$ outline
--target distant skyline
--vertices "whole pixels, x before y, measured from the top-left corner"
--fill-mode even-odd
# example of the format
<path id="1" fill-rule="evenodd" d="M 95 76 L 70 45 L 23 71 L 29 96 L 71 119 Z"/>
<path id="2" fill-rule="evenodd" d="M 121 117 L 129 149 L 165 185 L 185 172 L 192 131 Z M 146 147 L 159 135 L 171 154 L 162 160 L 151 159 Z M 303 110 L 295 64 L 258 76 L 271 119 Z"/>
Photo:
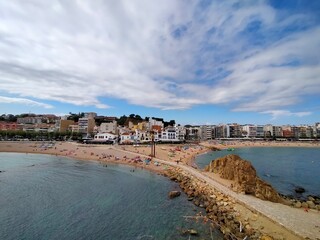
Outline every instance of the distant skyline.
<path id="1" fill-rule="evenodd" d="M 138 114 L 142 117 L 160 117 L 166 120 L 175 119 L 177 123 L 186 124 L 252 123 L 257 124 L 313 124 L 320 121 L 320 1 L 314 0 L 223 1 L 176 1 L 172 0 L 156 1 L 143 0 L 111 1 L 43 1 L 39 0 L 23 1 L 0 1 L 0 112 L 13 114 L 28 113 L 50 113 L 61 115 L 71 112 L 96 112 L 100 115 L 115 116 Z"/>

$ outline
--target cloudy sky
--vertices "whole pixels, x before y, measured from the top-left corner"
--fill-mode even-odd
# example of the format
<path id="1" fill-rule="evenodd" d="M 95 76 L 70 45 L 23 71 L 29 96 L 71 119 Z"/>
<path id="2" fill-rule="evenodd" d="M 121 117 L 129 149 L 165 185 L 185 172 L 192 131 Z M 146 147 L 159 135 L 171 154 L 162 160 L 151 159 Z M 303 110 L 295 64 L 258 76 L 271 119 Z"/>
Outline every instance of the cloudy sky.
<path id="1" fill-rule="evenodd" d="M 61 114 L 71 112 L 93 111 L 102 115 L 117 116 L 134 113 L 138 115 L 163 117 L 167 120 L 173 119 L 182 124 L 213 124 L 223 122 L 289 124 L 313 123 L 320 120 L 320 0 L 276 0 L 272 1 L 254 0 L 203 1 L 191 0 L 176 1 L 172 0 L 153 1 L 147 0 L 13 0 L 0 0 L 0 113 L 50 113 Z"/>

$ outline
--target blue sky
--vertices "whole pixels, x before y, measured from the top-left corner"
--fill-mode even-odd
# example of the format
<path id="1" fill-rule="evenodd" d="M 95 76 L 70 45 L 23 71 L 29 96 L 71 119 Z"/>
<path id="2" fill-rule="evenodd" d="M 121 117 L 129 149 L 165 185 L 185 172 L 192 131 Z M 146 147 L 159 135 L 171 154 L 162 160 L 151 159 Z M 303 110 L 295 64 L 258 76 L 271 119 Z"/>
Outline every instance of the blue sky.
<path id="1" fill-rule="evenodd" d="M 37 0 L 25 1 L 0 1 L 0 113 L 52 113 L 60 115 L 75 112 L 93 111 L 101 115 L 114 116 L 137 114 L 143 117 L 148 116 L 162 117 L 168 120 L 174 119 L 181 124 L 255 123 L 260 124 L 312 124 L 320 120 L 320 0 L 265 1 L 261 0 L 195 1 L 182 1 L 166 0 L 157 2 L 148 0 L 80 1 Z"/>

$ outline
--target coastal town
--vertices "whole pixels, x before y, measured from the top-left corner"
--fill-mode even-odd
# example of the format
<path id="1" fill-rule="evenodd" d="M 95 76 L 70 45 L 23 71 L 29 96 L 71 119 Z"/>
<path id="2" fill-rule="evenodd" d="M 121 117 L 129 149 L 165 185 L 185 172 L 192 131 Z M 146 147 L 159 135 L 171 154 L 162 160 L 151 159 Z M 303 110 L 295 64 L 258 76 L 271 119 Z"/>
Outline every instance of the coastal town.
<path id="1" fill-rule="evenodd" d="M 319 212 L 320 208 L 320 199 L 314 195 L 303 200 L 281 195 L 274 190 L 272 186 L 259 178 L 251 164 L 236 155 L 230 155 L 211 162 L 204 170 L 198 168 L 195 160 L 198 155 L 207 153 L 212 150 L 222 150 L 231 151 L 235 148 L 252 147 L 320 147 L 318 140 L 320 129 L 320 123 L 316 123 L 312 126 L 276 126 L 268 125 L 262 126 L 252 125 L 228 124 L 193 126 L 189 125 L 181 126 L 173 120 L 167 122 L 160 118 L 147 118 L 143 119 L 138 115 L 132 114 L 128 116 L 116 117 L 99 116 L 94 112 L 59 117 L 52 115 L 21 115 L 15 119 L 11 116 L 3 115 L 0 125 L 0 152 L 9 152 L 33 154 L 46 154 L 96 162 L 105 168 L 110 164 L 121 164 L 131 166 L 132 173 L 137 169 L 145 169 L 165 176 L 179 184 L 181 191 L 185 192 L 188 201 L 192 201 L 198 208 L 205 209 L 206 215 L 196 215 L 190 217 L 211 222 L 212 226 L 217 227 L 222 233 L 226 239 L 244 239 L 248 237 L 252 239 L 315 239 L 320 232 Z M 181 192 L 176 190 L 169 193 L 170 198 L 180 197 Z M 184 232 L 191 236 L 199 233 L 194 229 L 189 229 Z"/>
<path id="2" fill-rule="evenodd" d="M 297 126 L 289 125 L 278 126 L 269 124 L 263 125 L 230 123 L 226 124 L 208 125 L 183 125 L 177 124 L 174 119 L 167 122 L 162 118 L 150 117 L 141 118 L 139 115 L 132 114 L 118 118 L 113 116 L 99 116 L 93 112 L 86 112 L 88 113 L 71 114 L 63 116 L 58 116 L 51 114 L 23 114 L 16 116 L 9 114 L 2 114 L 0 120 L 0 136 L 1 140 L 12 140 L 31 139 L 37 137 L 37 139 L 48 140 L 84 139 L 102 143 L 136 144 L 143 143 L 147 143 L 153 141 L 161 143 L 170 143 L 195 142 L 205 141 L 214 139 L 227 140 L 268 140 L 291 141 L 315 141 L 320 138 L 320 122 L 317 122 L 312 125 L 301 125 Z"/>
<path id="3" fill-rule="evenodd" d="M 58 239 L 133 240 L 320 240 L 320 34 L 320 0 L 261 0 L 257 1 L 181 0 L 150 1 L 146 0 L 88 1 L 35 0 L 25 1 L 0 1 L 0 227 L 0 240 L 54 240 Z"/>

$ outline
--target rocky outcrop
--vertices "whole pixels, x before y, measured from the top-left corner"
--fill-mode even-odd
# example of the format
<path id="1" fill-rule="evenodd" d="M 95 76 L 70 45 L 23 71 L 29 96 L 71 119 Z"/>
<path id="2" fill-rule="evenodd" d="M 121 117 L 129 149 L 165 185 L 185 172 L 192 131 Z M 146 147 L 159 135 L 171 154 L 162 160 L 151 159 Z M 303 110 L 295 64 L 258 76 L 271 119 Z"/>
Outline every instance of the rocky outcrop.
<path id="1" fill-rule="evenodd" d="M 234 181 L 232 189 L 235 191 L 253 195 L 259 198 L 264 200 L 268 200 L 274 202 L 282 202 L 282 199 L 278 193 L 274 190 L 272 186 L 262 180 L 257 176 L 256 171 L 250 162 L 246 160 L 241 159 L 238 155 L 231 154 L 224 157 L 218 158 L 214 160 L 207 166 L 206 165 L 205 171 L 216 173 L 222 178 Z"/>

